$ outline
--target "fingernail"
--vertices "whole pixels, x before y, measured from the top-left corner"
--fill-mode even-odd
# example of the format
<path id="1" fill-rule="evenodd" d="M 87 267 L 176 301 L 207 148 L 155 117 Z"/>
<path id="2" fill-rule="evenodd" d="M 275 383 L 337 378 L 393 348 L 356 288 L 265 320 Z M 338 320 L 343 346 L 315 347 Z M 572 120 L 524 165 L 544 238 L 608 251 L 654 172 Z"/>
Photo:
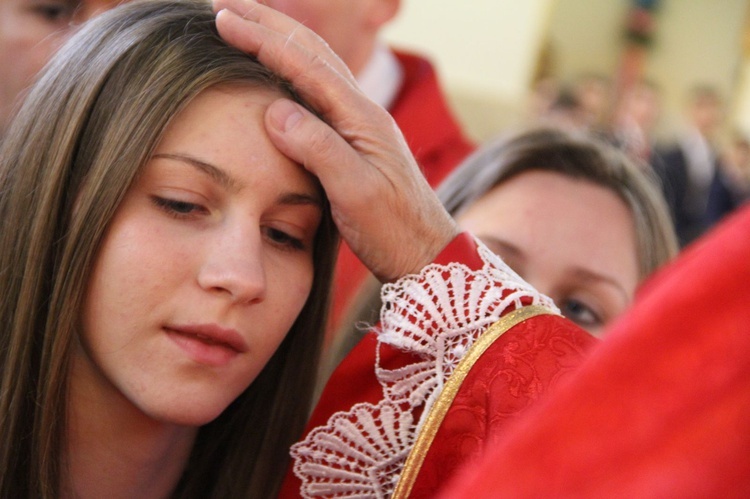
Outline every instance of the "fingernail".
<path id="1" fill-rule="evenodd" d="M 269 117 L 271 125 L 280 131 L 285 132 L 289 130 L 297 124 L 303 116 L 297 104 L 286 99 L 279 99 L 272 104 L 269 109 L 270 116 Z"/>

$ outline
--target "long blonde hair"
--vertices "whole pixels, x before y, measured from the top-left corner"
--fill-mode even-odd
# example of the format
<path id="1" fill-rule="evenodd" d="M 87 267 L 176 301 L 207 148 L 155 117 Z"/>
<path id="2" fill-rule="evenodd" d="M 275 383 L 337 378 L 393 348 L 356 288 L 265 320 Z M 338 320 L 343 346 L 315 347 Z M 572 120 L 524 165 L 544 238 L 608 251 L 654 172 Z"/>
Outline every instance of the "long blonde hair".
<path id="1" fill-rule="evenodd" d="M 28 97 L 7 134 L 0 153 L 0 336 L 0 497 L 59 497 L 65 469 L 64 448 L 66 403 L 71 354 L 78 333 L 83 297 L 102 237 L 123 197 L 172 118 L 203 90 L 223 83 L 273 89 L 295 99 L 293 88 L 249 56 L 227 45 L 217 35 L 210 5 L 203 1 L 149 0 L 119 7 L 94 19 L 58 53 Z M 178 497 L 269 497 L 275 494 L 286 466 L 288 450 L 305 423 L 324 326 L 337 234 L 327 209 L 314 243 L 315 273 L 310 297 L 282 345 L 256 380 L 219 418 L 201 428 L 186 471 L 174 495 Z"/>

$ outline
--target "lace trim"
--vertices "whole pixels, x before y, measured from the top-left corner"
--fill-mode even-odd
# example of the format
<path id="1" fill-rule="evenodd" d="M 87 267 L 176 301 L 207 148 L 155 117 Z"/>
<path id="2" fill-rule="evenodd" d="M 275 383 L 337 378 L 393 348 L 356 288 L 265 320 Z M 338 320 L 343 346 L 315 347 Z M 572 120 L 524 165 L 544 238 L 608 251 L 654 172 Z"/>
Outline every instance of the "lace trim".
<path id="1" fill-rule="evenodd" d="M 305 498 L 388 498 L 393 493 L 403 470 L 404 464 L 432 407 L 448 379 L 474 343 L 487 328 L 506 314 L 527 305 L 540 305 L 557 312 L 551 299 L 539 293 L 477 240 L 478 252 L 484 264 L 481 270 L 473 271 L 463 264 L 429 265 L 417 275 L 406 276 L 394 283 L 384 285 L 381 294 L 384 304 L 381 312 L 377 343 L 390 345 L 416 356 L 418 360 L 400 369 L 390 370 L 381 368 L 379 354 L 375 368 L 377 377 L 383 389 L 383 399 L 377 404 L 357 404 L 348 411 L 334 414 L 325 426 L 316 428 L 301 442 L 292 446 L 291 455 L 295 461 L 294 472 L 302 481 L 301 495 Z M 414 421 L 414 409 L 422 409 L 420 420 Z"/>
<path id="2" fill-rule="evenodd" d="M 517 309 L 505 315 L 486 330 L 474 343 L 469 351 L 463 358 L 448 380 L 429 413 L 405 462 L 397 484 L 391 499 L 408 498 L 421 470 L 427 454 L 445 418 L 461 388 L 462 384 L 476 363 L 486 350 L 503 334 L 517 325 L 532 317 L 552 313 L 547 308 L 533 305 Z"/>

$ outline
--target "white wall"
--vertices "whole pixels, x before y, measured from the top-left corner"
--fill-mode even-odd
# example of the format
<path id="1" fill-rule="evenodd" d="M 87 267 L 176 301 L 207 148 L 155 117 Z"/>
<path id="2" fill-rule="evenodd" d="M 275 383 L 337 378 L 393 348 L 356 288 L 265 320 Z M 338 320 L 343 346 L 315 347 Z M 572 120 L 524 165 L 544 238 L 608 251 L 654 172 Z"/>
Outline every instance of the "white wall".
<path id="1" fill-rule="evenodd" d="M 553 43 L 560 76 L 567 78 L 586 71 L 611 72 L 617 67 L 621 45 L 622 22 L 631 0 L 469 0 L 462 2 L 443 0 L 402 0 L 402 11 L 386 32 L 386 38 L 393 44 L 427 53 L 436 64 L 454 105 L 471 135 L 480 139 L 510 123 L 523 107 L 528 86 L 543 39 L 548 36 Z M 685 90 L 696 82 L 713 83 L 728 95 L 735 106 L 730 113 L 735 121 L 750 123 L 750 88 L 739 93 L 739 86 L 750 86 L 750 82 L 742 83 L 741 33 L 750 0 L 662 0 L 657 36 L 647 67 L 647 73 L 664 87 L 668 123 L 675 120 L 680 111 Z"/>
<path id="2" fill-rule="evenodd" d="M 498 127 L 513 115 L 525 96 L 553 0 L 403 0 L 401 12 L 385 31 L 385 38 L 394 45 L 427 54 L 437 66 L 442 81 L 451 94 L 465 124 L 475 136 L 487 134 L 482 128 Z"/>

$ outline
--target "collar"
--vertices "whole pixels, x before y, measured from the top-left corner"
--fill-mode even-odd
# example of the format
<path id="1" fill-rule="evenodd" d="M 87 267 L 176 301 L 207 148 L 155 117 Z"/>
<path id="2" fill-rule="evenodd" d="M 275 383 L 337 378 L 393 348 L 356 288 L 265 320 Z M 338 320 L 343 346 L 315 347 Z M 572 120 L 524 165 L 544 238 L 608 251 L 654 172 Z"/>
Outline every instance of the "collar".
<path id="1" fill-rule="evenodd" d="M 357 80 L 360 87 L 366 95 L 384 108 L 389 108 L 395 99 L 401 86 L 404 77 L 402 69 L 396 57 L 390 49 L 381 43 L 377 43 L 370 59 L 361 72 L 357 76 Z"/>

